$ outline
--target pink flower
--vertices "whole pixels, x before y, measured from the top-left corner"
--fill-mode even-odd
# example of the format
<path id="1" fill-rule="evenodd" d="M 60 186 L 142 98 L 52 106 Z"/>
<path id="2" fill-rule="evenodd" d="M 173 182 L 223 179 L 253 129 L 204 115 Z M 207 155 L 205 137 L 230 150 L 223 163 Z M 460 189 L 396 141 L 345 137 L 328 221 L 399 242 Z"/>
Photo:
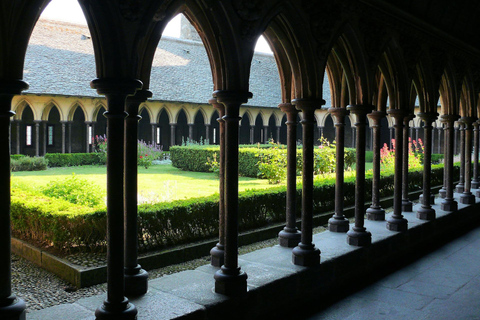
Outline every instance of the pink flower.
<path id="1" fill-rule="evenodd" d="M 142 156 L 138 157 L 141 159 L 144 157 Z"/>

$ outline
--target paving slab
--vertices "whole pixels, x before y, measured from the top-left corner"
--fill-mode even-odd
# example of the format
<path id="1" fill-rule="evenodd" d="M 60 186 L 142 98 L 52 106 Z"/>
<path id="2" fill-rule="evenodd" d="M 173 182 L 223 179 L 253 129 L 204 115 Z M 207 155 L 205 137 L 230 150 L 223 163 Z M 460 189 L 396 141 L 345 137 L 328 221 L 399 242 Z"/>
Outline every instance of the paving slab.
<path id="1" fill-rule="evenodd" d="M 75 303 L 76 304 L 64 304 L 36 311 L 32 313 L 27 313 L 27 320 L 61 320 L 65 319 L 72 320 L 91 320 L 95 319 L 94 313 L 90 310 L 80 305 Z"/>

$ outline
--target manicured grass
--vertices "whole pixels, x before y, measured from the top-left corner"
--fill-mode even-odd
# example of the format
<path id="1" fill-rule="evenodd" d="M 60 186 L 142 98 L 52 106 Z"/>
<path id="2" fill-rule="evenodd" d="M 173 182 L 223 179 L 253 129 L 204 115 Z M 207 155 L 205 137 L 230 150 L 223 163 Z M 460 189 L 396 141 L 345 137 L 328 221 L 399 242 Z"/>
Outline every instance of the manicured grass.
<path id="1" fill-rule="evenodd" d="M 171 165 L 156 165 L 146 169 L 139 167 L 138 190 L 142 202 L 146 201 L 150 202 L 165 201 L 180 199 L 200 197 L 218 193 L 218 176 L 213 173 L 208 173 L 184 171 L 176 168 Z M 102 166 L 82 166 L 78 167 L 49 168 L 47 171 L 38 171 L 12 172 L 12 185 L 20 184 L 29 188 L 39 188 L 46 185 L 50 181 L 58 179 L 63 179 L 69 176 L 73 173 L 95 184 L 102 192 L 106 193 L 106 167 Z M 239 177 L 239 190 L 252 189 L 262 189 L 269 188 L 277 185 L 269 185 L 267 180 Z"/>

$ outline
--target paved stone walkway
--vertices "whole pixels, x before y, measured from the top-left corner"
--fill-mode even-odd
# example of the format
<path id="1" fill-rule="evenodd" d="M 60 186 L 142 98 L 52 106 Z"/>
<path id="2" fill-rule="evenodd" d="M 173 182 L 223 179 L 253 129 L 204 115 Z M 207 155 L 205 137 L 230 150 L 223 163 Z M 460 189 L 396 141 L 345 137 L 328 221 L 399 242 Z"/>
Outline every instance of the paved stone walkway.
<path id="1" fill-rule="evenodd" d="M 403 320 L 413 319 L 411 320 L 432 319 L 438 320 L 467 319 L 480 319 L 480 226 L 465 235 L 447 244 L 417 261 L 350 296 L 309 318 L 309 320 L 331 320 L 335 319 L 350 320 L 374 319 Z"/>

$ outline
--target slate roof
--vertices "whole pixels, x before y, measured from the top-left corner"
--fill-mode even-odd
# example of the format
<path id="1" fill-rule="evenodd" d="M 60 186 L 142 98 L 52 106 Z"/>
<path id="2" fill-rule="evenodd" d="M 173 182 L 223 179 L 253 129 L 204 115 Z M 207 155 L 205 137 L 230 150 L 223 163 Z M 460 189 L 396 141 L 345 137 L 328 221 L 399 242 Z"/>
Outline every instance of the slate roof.
<path id="1" fill-rule="evenodd" d="M 96 91 L 90 88 L 90 81 L 96 78 L 95 62 L 93 52 L 93 47 L 88 28 L 84 26 L 55 21 L 39 20 L 32 35 L 27 52 L 24 69 L 24 79 L 31 85 L 26 93 L 43 94 L 58 94 L 70 96 L 98 97 Z M 150 89 L 153 93 L 153 100 L 179 101 L 199 103 L 206 103 L 213 93 L 212 77 L 207 55 L 202 43 L 194 41 L 164 37 L 160 42 L 154 59 L 151 77 Z M 281 101 L 280 85 L 278 71 L 273 55 L 269 54 L 258 53 L 253 56 L 250 83 L 250 90 L 255 97 L 249 101 L 248 105 L 267 107 L 276 107 Z M 327 103 L 325 107 L 329 107 L 330 93 L 325 82 L 324 91 Z"/>

